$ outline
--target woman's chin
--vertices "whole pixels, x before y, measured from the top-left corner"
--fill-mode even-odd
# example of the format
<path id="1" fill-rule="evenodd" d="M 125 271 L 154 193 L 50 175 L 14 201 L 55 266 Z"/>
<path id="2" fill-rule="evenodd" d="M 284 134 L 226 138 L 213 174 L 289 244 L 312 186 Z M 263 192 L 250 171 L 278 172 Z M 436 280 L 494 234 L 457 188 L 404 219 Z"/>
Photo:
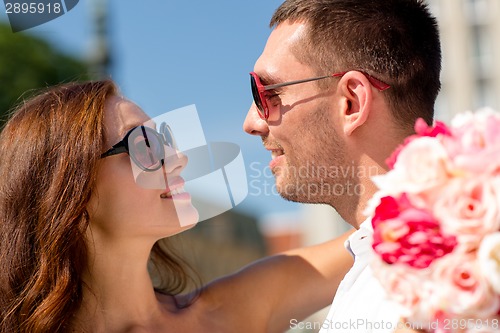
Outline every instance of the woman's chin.
<path id="1" fill-rule="evenodd" d="M 174 201 L 176 210 L 176 218 L 168 220 L 168 234 L 166 237 L 174 235 L 190 229 L 196 225 L 199 221 L 199 214 L 197 209 L 192 205 L 191 201 L 187 201 L 177 202 Z"/>
<path id="2" fill-rule="evenodd" d="M 176 211 L 179 224 L 182 227 L 188 226 L 192 226 L 197 224 L 199 219 L 199 212 L 194 206 L 191 200 L 191 198 L 189 195 L 189 199 L 185 200 L 184 198 L 181 200 L 174 199 L 174 203 Z M 186 193 L 182 193 L 185 194 L 190 194 Z"/>

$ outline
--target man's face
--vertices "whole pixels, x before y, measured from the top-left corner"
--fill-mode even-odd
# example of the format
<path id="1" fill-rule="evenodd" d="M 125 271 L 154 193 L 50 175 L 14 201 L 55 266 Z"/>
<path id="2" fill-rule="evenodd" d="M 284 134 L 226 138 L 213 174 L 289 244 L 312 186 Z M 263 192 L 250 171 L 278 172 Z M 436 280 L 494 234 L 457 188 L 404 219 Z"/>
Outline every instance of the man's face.
<path id="1" fill-rule="evenodd" d="M 335 196 L 344 194 L 346 184 L 345 169 L 348 165 L 345 161 L 345 145 L 338 133 L 342 133 L 336 113 L 336 83 L 332 81 L 331 88 L 321 90 L 316 82 L 308 82 L 267 91 L 267 101 L 270 111 L 269 120 L 260 119 L 254 103 L 250 108 L 244 123 L 244 130 L 249 134 L 261 136 L 265 148 L 271 152 L 272 159 L 269 165 L 276 179 L 277 190 L 285 199 L 301 202 L 333 204 Z M 279 25 L 271 34 L 263 52 L 257 61 L 254 70 L 261 80 L 263 85 L 268 85 L 309 78 L 330 73 L 315 73 L 311 67 L 300 62 L 293 53 L 293 49 L 305 32 L 305 25 L 301 23 L 290 24 L 286 22 Z"/>

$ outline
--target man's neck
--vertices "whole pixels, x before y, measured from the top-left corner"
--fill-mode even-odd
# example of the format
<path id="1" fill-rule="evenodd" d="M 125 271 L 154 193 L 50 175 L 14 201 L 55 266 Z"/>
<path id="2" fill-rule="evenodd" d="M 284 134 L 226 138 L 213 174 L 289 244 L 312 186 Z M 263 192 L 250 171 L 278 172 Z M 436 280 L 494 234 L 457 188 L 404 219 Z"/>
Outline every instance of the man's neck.
<path id="1" fill-rule="evenodd" d="M 360 172 L 363 176 L 357 179 L 354 195 L 344 195 L 341 201 L 335 203 L 334 207 L 344 220 L 358 230 L 360 226 L 367 218 L 365 214 L 365 210 L 370 199 L 371 199 L 378 189 L 371 179 L 371 177 L 381 174 L 384 174 L 386 171 L 383 167 L 374 162 L 367 157 L 361 159 L 359 164 Z"/>

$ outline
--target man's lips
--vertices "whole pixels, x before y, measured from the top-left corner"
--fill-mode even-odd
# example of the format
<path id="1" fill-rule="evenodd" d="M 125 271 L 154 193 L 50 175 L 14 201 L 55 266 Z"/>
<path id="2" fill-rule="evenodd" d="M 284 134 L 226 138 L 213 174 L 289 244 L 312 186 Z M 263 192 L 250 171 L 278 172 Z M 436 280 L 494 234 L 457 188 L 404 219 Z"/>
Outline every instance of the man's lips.
<path id="1" fill-rule="evenodd" d="M 279 149 L 277 150 L 271 150 L 271 155 L 272 159 L 274 159 L 280 156 L 284 155 L 284 154 L 283 150 Z"/>
<path id="2" fill-rule="evenodd" d="M 276 166 L 279 162 L 279 161 L 283 159 L 285 154 L 283 149 L 275 147 L 267 147 L 265 148 L 271 152 L 271 158 L 272 158 L 269 164 L 269 165 L 271 168 L 271 169 Z"/>

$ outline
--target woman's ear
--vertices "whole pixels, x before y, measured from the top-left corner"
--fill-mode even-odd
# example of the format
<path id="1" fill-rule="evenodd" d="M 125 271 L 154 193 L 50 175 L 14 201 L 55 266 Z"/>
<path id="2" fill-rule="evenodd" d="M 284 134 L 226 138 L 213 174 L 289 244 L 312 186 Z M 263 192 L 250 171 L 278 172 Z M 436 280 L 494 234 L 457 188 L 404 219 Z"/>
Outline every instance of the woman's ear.
<path id="1" fill-rule="evenodd" d="M 343 120 L 343 130 L 345 135 L 350 135 L 359 127 L 363 125 L 368 118 L 372 102 L 372 86 L 364 74 L 356 71 L 350 71 L 343 76 L 339 82 L 341 97 L 346 102 L 342 103 L 341 116 Z"/>

